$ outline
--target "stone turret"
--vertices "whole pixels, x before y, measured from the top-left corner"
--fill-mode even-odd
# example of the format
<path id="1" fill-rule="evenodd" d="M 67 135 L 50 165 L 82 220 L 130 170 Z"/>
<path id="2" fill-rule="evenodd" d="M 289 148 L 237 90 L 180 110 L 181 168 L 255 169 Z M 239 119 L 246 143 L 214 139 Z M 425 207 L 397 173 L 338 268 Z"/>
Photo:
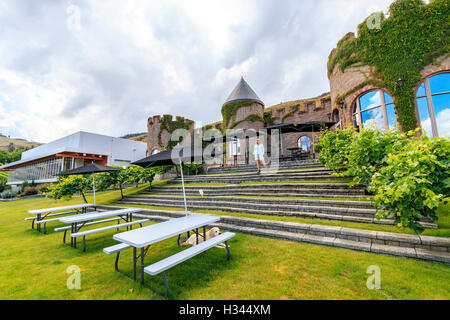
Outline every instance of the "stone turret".
<path id="1" fill-rule="evenodd" d="M 242 77 L 237 85 L 226 100 L 222 108 L 223 122 L 225 129 L 250 129 L 259 130 L 264 127 L 264 104 L 247 82 Z"/>
<path id="2" fill-rule="evenodd" d="M 171 141 L 172 134 L 175 130 L 180 129 L 185 129 L 190 131 L 192 138 L 195 125 L 194 121 L 178 116 L 173 121 L 173 116 L 169 115 L 164 115 L 162 116 L 159 115 L 148 118 L 147 128 L 148 128 L 147 146 L 147 150 L 148 156 L 156 152 L 160 152 L 171 147 L 172 142 Z"/>

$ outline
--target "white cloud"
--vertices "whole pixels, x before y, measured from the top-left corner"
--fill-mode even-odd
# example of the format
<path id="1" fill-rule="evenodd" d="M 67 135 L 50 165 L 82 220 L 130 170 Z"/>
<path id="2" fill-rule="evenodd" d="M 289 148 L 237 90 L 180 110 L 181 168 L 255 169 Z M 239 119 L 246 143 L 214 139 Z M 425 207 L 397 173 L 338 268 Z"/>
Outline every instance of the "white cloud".
<path id="1" fill-rule="evenodd" d="M 12 0 L 0 1 L 0 99 L 1 107 L 0 132 L 45 143 L 79 130 L 89 131 L 118 136 L 126 133 L 145 131 L 147 117 L 167 113 L 184 116 L 205 123 L 221 120 L 220 107 L 242 74 L 268 106 L 283 101 L 312 97 L 329 90 L 326 68 L 328 54 L 342 36 L 351 31 L 368 15 L 370 5 L 385 11 L 391 0 L 368 1 L 330 0 L 285 0 L 281 1 L 261 0 L 213 0 L 184 1 L 178 0 L 42 1 L 25 2 Z"/>

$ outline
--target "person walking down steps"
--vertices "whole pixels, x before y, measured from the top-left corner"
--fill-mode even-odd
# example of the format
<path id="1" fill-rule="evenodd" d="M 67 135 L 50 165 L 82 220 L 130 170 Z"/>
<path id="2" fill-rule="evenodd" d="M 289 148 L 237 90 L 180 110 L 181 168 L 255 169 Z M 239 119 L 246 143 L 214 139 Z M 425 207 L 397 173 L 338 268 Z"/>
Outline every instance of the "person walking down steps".
<path id="1" fill-rule="evenodd" d="M 254 154 L 257 165 L 257 169 L 258 169 L 257 173 L 260 174 L 260 162 L 262 162 L 264 166 L 264 168 L 267 168 L 266 161 L 265 163 L 264 156 L 265 152 L 264 145 L 260 142 L 260 138 L 257 138 L 256 143 L 254 147 Z"/>

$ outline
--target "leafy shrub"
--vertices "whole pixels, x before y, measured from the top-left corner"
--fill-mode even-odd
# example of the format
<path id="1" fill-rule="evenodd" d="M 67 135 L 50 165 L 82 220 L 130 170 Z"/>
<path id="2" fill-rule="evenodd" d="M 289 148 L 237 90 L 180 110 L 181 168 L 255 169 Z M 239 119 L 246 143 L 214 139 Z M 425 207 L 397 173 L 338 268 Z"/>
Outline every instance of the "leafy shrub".
<path id="1" fill-rule="evenodd" d="M 371 178 L 378 168 L 383 165 L 389 154 L 391 154 L 394 143 L 403 139 L 406 136 L 397 130 L 392 130 L 387 132 L 378 130 L 374 128 L 362 129 L 361 132 L 353 132 L 350 145 L 346 151 L 347 153 L 347 171 L 341 175 L 353 177 L 353 180 L 350 184 L 351 187 L 357 184 L 361 184 L 367 187 L 369 186 Z"/>
<path id="2" fill-rule="evenodd" d="M 48 184 L 45 184 L 40 186 L 38 191 L 40 195 L 41 194 L 46 194 L 51 191 L 50 190 L 50 189 Z"/>
<path id="3" fill-rule="evenodd" d="M 377 218 L 392 218 L 400 225 L 409 227 L 418 233 L 424 231 L 419 222 L 420 218 L 427 217 L 437 221 L 436 210 L 441 203 L 449 200 L 450 188 L 450 140 L 442 138 L 436 138 L 430 139 L 424 136 L 420 138 L 412 138 L 405 141 L 398 141 L 392 147 L 392 153 L 388 155 L 384 165 L 373 177 L 369 188 L 375 192 L 375 205 L 383 211 L 377 213 Z"/>
<path id="4" fill-rule="evenodd" d="M 0 194 L 0 197 L 3 199 L 11 199 L 17 196 L 17 192 L 15 192 L 8 190 L 10 191 L 5 191 Z"/>
<path id="5" fill-rule="evenodd" d="M 7 184 L 6 186 L 7 180 L 8 179 L 1 177 L 0 177 L 0 193 L 6 190 Z"/>
<path id="6" fill-rule="evenodd" d="M 336 172 L 341 168 L 347 166 L 348 162 L 347 158 L 349 153 L 349 149 L 352 138 L 354 134 L 354 129 L 344 129 L 346 130 L 337 129 L 336 134 L 331 131 L 324 131 L 317 145 L 317 150 L 319 153 L 319 161 L 323 164 L 328 168 Z"/>
<path id="7" fill-rule="evenodd" d="M 27 186 L 26 188 L 25 186 L 23 193 L 21 193 L 25 196 L 36 195 L 38 194 L 38 188 L 36 187 L 31 186 Z"/>

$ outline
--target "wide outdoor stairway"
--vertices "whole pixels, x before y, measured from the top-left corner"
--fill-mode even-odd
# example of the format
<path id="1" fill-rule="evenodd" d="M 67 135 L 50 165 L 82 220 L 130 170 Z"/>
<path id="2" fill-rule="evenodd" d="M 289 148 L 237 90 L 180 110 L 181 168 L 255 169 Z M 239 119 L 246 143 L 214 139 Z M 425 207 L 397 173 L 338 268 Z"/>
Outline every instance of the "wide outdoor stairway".
<path id="1" fill-rule="evenodd" d="M 370 229 L 385 228 L 394 224 L 393 220 L 376 220 L 377 211 L 362 186 L 350 188 L 348 184 L 331 175 L 330 171 L 313 163 L 301 163 L 303 167 L 287 170 L 274 171 L 258 175 L 253 172 L 242 173 L 242 167 L 235 169 L 237 172 L 221 173 L 186 177 L 187 206 L 189 211 L 221 215 L 221 221 L 217 225 L 220 229 L 286 240 L 296 241 L 425 260 L 450 264 L 450 239 L 366 230 L 365 226 L 371 225 Z M 142 208 L 141 215 L 153 221 L 162 221 L 182 216 L 184 207 L 183 192 L 180 179 L 175 179 L 168 185 L 153 187 L 151 191 L 145 191 L 140 194 L 127 197 L 117 203 L 122 207 L 137 205 Z M 428 221 L 422 221 L 424 228 L 437 228 L 437 225 Z M 346 228 L 335 225 L 342 222 L 355 228 Z M 282 218 L 297 222 L 278 221 Z"/>
<path id="2" fill-rule="evenodd" d="M 341 227 L 267 220 L 222 215 L 220 222 L 209 227 L 218 227 L 223 231 L 230 231 L 290 241 L 294 241 L 327 246 L 394 256 L 443 263 L 450 265 L 450 238 L 423 236 L 348 228 Z M 166 210 L 148 209 L 143 208 L 136 217 L 144 217 L 152 221 L 161 222 L 184 216 L 183 212 Z M 104 207 L 98 208 L 103 210 L 120 209 L 117 207 Z"/>
<path id="3" fill-rule="evenodd" d="M 224 173 L 241 172 L 249 172 L 257 170 L 256 164 L 243 164 L 245 165 L 230 166 L 214 168 L 209 169 L 208 172 L 210 174 Z M 308 160 L 304 161 L 285 161 L 279 162 L 279 169 L 285 170 L 286 169 L 312 168 L 315 167 L 322 167 L 322 165 L 316 161 L 312 160 Z"/>
<path id="4" fill-rule="evenodd" d="M 270 182 L 304 181 L 323 180 L 329 180 L 338 181 L 343 179 L 332 175 L 332 171 L 321 167 L 316 168 L 295 169 L 289 170 L 276 170 L 272 169 L 262 170 L 261 174 L 257 174 L 256 171 L 245 173 L 219 174 L 213 174 L 190 176 L 185 177 L 185 183 L 188 184 L 211 183 L 223 183 L 230 184 Z M 181 178 L 178 178 L 171 181 L 172 184 L 181 184 Z"/>
<path id="5" fill-rule="evenodd" d="M 377 220 L 375 217 L 376 211 L 371 202 L 363 201 L 348 201 L 305 199 L 270 198 L 252 197 L 218 197 L 211 196 L 207 197 L 187 197 L 187 205 L 190 210 L 198 210 L 231 212 L 272 216 L 294 217 L 316 219 L 332 220 L 375 224 L 390 225 L 394 224 L 392 220 Z M 124 199 L 120 203 L 131 205 L 144 205 L 156 207 L 175 208 L 184 208 L 184 202 L 182 197 L 178 196 L 139 195 L 135 196 L 129 196 Z M 434 224 L 424 222 L 423 224 L 429 228 L 435 228 Z"/>
<path id="6" fill-rule="evenodd" d="M 294 183 L 272 184 L 269 183 L 265 184 L 250 184 L 228 185 L 220 186 L 208 185 L 192 186 L 188 184 L 185 188 L 187 195 L 196 196 L 200 196 L 200 191 L 205 196 L 246 196 L 269 197 L 310 197 L 333 198 L 361 198 L 366 197 L 364 187 L 359 187 L 349 188 L 346 184 L 338 183 Z M 165 195 L 182 195 L 183 190 L 181 186 L 158 186 L 153 188 L 151 192 L 145 192 L 142 194 Z"/>

